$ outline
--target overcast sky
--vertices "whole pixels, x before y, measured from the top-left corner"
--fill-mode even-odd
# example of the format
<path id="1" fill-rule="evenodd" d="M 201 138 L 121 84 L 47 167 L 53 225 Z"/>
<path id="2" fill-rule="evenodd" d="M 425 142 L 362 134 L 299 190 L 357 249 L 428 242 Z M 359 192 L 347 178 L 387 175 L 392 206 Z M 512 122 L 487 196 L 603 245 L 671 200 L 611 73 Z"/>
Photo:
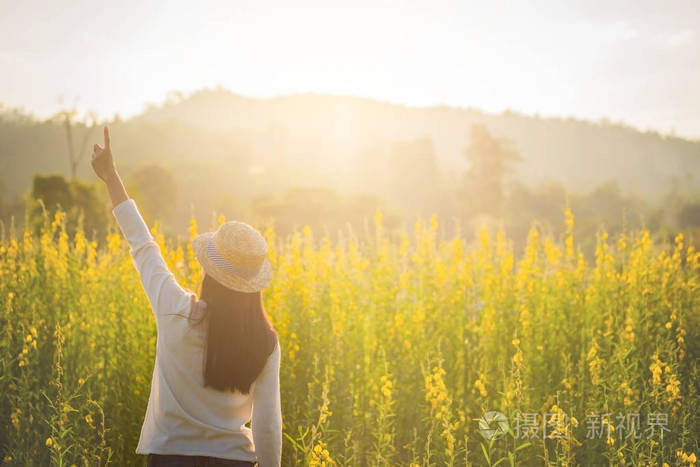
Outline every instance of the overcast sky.
<path id="1" fill-rule="evenodd" d="M 426 1 L 422 2 L 352 1 L 162 1 L 124 0 L 112 2 L 66 0 L 45 2 L 0 0 L 0 103 L 46 116 L 59 109 L 59 98 L 66 105 L 97 111 L 103 117 L 138 114 L 146 103 L 159 103 L 171 89 L 186 92 L 219 85 L 248 96 L 271 96 L 302 92 L 349 94 L 417 106 L 440 104 L 477 107 L 492 113 L 510 109 L 528 114 L 618 120 L 635 126 L 700 139 L 700 1 L 548 1 L 512 2 Z"/>

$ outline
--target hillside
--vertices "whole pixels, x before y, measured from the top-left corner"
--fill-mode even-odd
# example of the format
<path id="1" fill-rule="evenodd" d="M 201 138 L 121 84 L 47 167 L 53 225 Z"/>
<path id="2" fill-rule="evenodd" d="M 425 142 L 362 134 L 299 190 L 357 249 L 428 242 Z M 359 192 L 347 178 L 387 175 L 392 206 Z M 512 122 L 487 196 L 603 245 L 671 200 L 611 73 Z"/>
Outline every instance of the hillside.
<path id="1" fill-rule="evenodd" d="M 148 109 L 133 122 L 151 122 L 175 120 L 204 128 L 225 130 L 240 129 L 267 135 L 286 146 L 289 158 L 298 162 L 343 168 L 352 167 L 354 153 L 368 147 L 380 147 L 395 142 L 427 137 L 432 139 L 436 157 L 441 168 L 449 172 L 463 169 L 467 163 L 461 153 L 469 142 L 469 126 L 474 123 L 483 123 L 493 134 L 513 140 L 524 160 L 517 168 L 517 177 L 531 187 L 549 179 L 561 182 L 575 191 L 587 191 L 607 180 L 616 179 L 625 193 L 653 197 L 669 190 L 674 184 L 683 191 L 700 188 L 700 142 L 665 136 L 652 132 L 641 132 L 626 126 L 566 119 L 540 118 L 508 112 L 496 115 L 484 113 L 478 110 L 446 107 L 416 108 L 353 97 L 306 94 L 264 99 L 248 98 L 220 89 L 200 91 L 186 98 L 174 95 L 166 104 Z"/>
<path id="2" fill-rule="evenodd" d="M 361 98 L 307 94 L 256 100 L 219 89 L 199 91 L 188 97 L 171 95 L 163 104 L 149 107 L 133 119 L 110 121 L 118 166 L 126 180 L 146 165 L 157 164 L 172 173 L 177 194 L 170 225 L 174 231 L 185 231 L 191 215 L 206 223 L 212 210 L 245 219 L 274 218 L 291 229 L 296 224 L 313 223 L 342 226 L 352 218 L 356 224 L 379 206 L 405 220 L 435 214 L 447 221 L 464 214 L 463 179 L 468 162 L 462 153 L 469 144 L 470 126 L 480 122 L 496 137 L 510 139 L 523 159 L 514 165 L 509 186 L 514 192 L 505 207 L 511 230 L 524 238 L 532 219 L 548 219 L 556 225 L 561 224 L 559 217 L 574 195 L 586 195 L 593 203 L 586 209 L 591 230 L 603 220 L 630 218 L 659 225 L 647 208 L 663 203 L 665 208 L 680 207 L 680 199 L 693 200 L 700 192 L 700 143 L 616 125 L 573 120 L 530 117 L 508 112 L 494 116 L 477 110 L 444 107 L 414 108 Z M 39 121 L 23 114 L 0 114 L 0 217 L 22 219 L 25 195 L 35 174 L 69 174 L 65 128 L 59 120 Z M 100 141 L 100 130 L 79 124 L 72 127 L 76 147 L 84 138 L 88 142 L 76 177 L 90 181 L 96 179 L 89 166 L 90 143 Z M 673 219 L 677 211 L 664 213 Z"/>

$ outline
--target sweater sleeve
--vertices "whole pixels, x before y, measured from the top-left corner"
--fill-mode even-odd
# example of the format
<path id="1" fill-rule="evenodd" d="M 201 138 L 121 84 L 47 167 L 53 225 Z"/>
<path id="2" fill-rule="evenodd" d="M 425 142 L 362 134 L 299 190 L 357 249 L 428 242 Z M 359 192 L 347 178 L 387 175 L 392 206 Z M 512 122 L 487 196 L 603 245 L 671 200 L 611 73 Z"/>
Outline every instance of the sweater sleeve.
<path id="1" fill-rule="evenodd" d="M 277 467 L 281 465 L 282 436 L 282 424 L 280 395 L 279 374 L 281 353 L 279 341 L 254 384 L 252 424 L 251 425 L 255 449 L 259 467 Z"/>
<path id="2" fill-rule="evenodd" d="M 149 300 L 157 322 L 160 314 L 172 312 L 179 307 L 186 298 L 187 292 L 178 283 L 162 256 L 159 246 L 154 240 L 133 199 L 128 199 L 116 205 L 112 211 L 124 236 L 129 244 L 132 260 L 139 274 L 142 285 Z"/>

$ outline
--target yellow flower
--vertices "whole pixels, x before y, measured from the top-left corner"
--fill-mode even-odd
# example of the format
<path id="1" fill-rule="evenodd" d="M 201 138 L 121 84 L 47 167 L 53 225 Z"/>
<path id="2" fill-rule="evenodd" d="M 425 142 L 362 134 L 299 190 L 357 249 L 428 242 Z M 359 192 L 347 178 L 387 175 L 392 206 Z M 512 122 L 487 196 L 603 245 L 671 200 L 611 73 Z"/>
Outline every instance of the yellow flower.
<path id="1" fill-rule="evenodd" d="M 513 357 L 513 362 L 517 365 L 523 364 L 522 363 L 523 359 L 523 355 L 521 351 L 519 350 Z"/>
<path id="2" fill-rule="evenodd" d="M 659 359 L 656 353 L 653 357 L 654 361 L 650 364 L 649 368 L 652 373 L 652 381 L 654 385 L 661 385 L 661 377 L 663 369 L 664 364 Z"/>
<path id="3" fill-rule="evenodd" d="M 12 412 L 12 413 L 10 417 L 11 418 L 11 422 L 15 429 L 19 429 L 20 422 L 20 418 L 19 418 L 22 413 L 21 408 L 20 410 L 19 408 Z"/>
<path id="4" fill-rule="evenodd" d="M 474 386 L 479 392 L 482 397 L 487 397 L 488 393 L 485 386 L 481 380 L 477 379 L 474 384 Z"/>
<path id="5" fill-rule="evenodd" d="M 47 447 L 51 447 L 53 445 L 53 441 L 51 437 L 50 437 L 46 439 L 45 444 Z"/>

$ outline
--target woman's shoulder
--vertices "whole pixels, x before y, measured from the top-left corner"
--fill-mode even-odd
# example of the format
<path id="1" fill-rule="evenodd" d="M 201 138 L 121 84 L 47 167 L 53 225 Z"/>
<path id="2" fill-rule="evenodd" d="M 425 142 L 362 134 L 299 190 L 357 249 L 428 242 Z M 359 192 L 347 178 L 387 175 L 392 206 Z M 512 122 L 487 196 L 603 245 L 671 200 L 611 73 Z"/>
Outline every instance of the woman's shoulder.
<path id="1" fill-rule="evenodd" d="M 161 323 L 159 327 L 159 335 L 166 344 L 173 343 L 180 349 L 184 348 L 183 344 L 190 343 L 198 347 L 204 346 L 205 322 L 207 304 L 203 300 L 199 300 L 194 292 L 187 292 L 186 297 L 178 308 L 170 313 L 166 313 L 161 319 Z"/>

